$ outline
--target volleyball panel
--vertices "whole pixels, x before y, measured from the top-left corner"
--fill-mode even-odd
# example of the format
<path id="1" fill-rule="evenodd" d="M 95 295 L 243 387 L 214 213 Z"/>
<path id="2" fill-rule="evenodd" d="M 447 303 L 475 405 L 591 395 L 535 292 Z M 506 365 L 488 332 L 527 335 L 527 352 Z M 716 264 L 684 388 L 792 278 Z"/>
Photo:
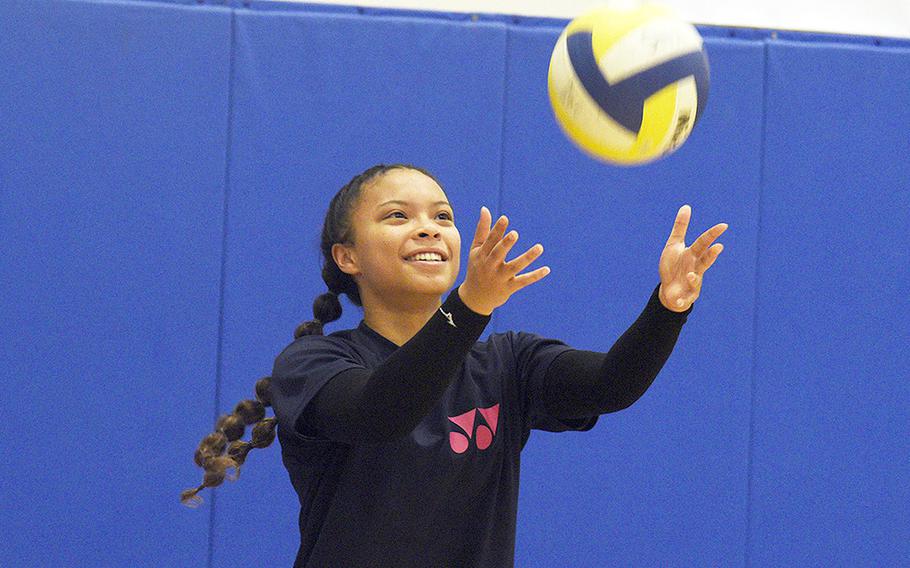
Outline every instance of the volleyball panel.
<path id="1" fill-rule="evenodd" d="M 657 4 L 620 3 L 614 2 L 578 17 L 567 25 L 566 31 L 571 34 L 581 31 L 593 32 L 597 28 L 597 43 L 595 47 L 599 53 L 603 53 L 631 31 L 636 29 L 655 19 L 673 17 L 672 9 L 665 5 Z"/>
<path id="2" fill-rule="evenodd" d="M 569 58 L 567 46 L 567 33 L 564 32 L 558 40 L 552 55 L 548 78 L 548 90 L 551 104 L 560 127 L 567 133 L 568 137 L 589 152 L 619 159 L 627 152 L 631 151 L 637 140 L 637 134 L 624 128 L 605 113 L 584 87 L 582 80 L 577 75 Z"/>
<path id="3" fill-rule="evenodd" d="M 593 29 L 592 48 L 602 74 L 611 85 L 690 53 L 701 52 L 703 44 L 701 36 L 693 26 L 685 22 L 670 18 L 658 17 L 649 20 L 612 41 L 602 39 L 612 25 L 603 24 Z"/>
<path id="4" fill-rule="evenodd" d="M 671 127 L 665 130 L 666 136 L 661 147 L 663 153 L 675 151 L 686 140 L 693 130 L 698 114 L 698 91 L 695 76 L 689 76 L 676 82 L 676 102 Z M 645 111 L 647 114 L 647 102 Z"/>

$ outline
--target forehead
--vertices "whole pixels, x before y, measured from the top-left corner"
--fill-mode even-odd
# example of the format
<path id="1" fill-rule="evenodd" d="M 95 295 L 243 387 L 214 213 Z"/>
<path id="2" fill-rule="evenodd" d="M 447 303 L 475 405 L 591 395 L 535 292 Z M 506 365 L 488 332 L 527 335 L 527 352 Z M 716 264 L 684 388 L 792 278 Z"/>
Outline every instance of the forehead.
<path id="1" fill-rule="evenodd" d="M 371 209 L 378 207 L 384 203 L 391 200 L 407 201 L 415 205 L 428 205 L 438 201 L 447 201 L 446 195 L 440 186 L 431 178 L 415 170 L 403 169 L 393 169 L 375 179 L 366 187 L 363 196 L 363 203 Z"/>

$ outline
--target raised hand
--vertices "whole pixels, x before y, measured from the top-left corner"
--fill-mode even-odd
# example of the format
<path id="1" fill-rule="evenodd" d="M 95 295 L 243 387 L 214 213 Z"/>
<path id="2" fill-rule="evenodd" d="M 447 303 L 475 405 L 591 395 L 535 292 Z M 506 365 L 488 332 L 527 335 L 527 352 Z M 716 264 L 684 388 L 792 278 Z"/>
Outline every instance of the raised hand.
<path id="1" fill-rule="evenodd" d="M 458 292 L 463 303 L 473 311 L 485 315 L 490 315 L 495 308 L 504 304 L 513 293 L 542 279 L 551 271 L 548 266 L 523 274 L 518 274 L 543 253 L 543 246 L 538 244 L 513 260 L 506 262 L 505 257 L 518 240 L 518 232 L 513 230 L 505 236 L 508 220 L 505 215 L 501 216 L 491 230 L 491 213 L 483 206 L 470 250 L 465 281 L 459 287 Z"/>
<path id="2" fill-rule="evenodd" d="M 723 244 L 710 245 L 729 227 L 725 222 L 716 225 L 698 237 L 691 247 L 686 247 L 685 238 L 691 215 L 691 206 L 685 205 L 679 209 L 672 231 L 663 251 L 659 263 L 659 271 L 661 282 L 659 297 L 662 304 L 668 309 L 675 312 L 684 312 L 693 304 L 700 294 L 704 274 L 713 264 L 723 250 Z"/>

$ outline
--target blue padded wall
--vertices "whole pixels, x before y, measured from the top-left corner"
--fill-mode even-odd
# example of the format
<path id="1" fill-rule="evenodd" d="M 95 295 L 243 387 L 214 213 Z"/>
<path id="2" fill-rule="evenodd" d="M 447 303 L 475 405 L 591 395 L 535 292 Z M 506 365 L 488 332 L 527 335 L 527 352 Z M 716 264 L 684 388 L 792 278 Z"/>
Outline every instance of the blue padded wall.
<path id="1" fill-rule="evenodd" d="M 716 223 L 728 222 L 732 228 L 721 239 L 728 247 L 712 271 L 672 355 L 645 396 L 626 411 L 601 417 L 594 430 L 584 433 L 533 433 L 524 451 L 516 566 L 665 566 L 728 565 L 742 561 L 745 538 L 752 316 L 759 189 L 764 48 L 761 42 L 709 39 L 707 45 L 713 76 L 708 109 L 684 147 L 666 159 L 638 168 L 607 167 L 589 159 L 564 137 L 552 117 L 545 85 L 549 56 L 560 29 L 514 29 L 510 31 L 509 72 L 505 135 L 503 205 L 521 232 L 520 252 L 541 241 L 546 251 L 532 267 L 547 265 L 553 270 L 542 282 L 521 291 L 500 310 L 499 328 L 529 330 L 562 340 L 577 348 L 606 352 L 640 314 L 659 279 L 658 262 L 680 206 L 688 202 L 694 208 L 687 243 Z"/>
<path id="2" fill-rule="evenodd" d="M 203 476 L 193 462 L 194 447 L 212 425 L 218 331 L 228 87 L 230 11 L 116 3 L 4 1 L 0 7 L 0 209 L 0 307 L 3 391 L 3 458 L 0 462 L 0 564 L 7 566 L 204 566 L 209 536 L 208 511 L 190 511 L 179 505 L 179 491 L 200 484 Z"/>
<path id="3" fill-rule="evenodd" d="M 756 328 L 752 529 L 749 556 L 752 565 L 851 566 L 907 566 L 910 556 L 910 389 L 906 353 L 910 340 L 910 303 L 906 290 L 910 280 L 908 234 L 910 227 L 910 148 L 907 88 L 910 83 L 910 50 L 782 42 L 768 45 L 765 183 L 762 197 Z"/>
<path id="4" fill-rule="evenodd" d="M 239 399 L 251 397 L 256 379 L 271 372 L 274 357 L 290 340 L 297 324 L 312 318 L 312 301 L 327 289 L 321 278 L 320 230 L 331 197 L 357 173 L 376 163 L 406 162 L 426 167 L 439 178 L 453 206 L 463 243 L 461 281 L 466 266 L 467 250 L 481 204 L 498 208 L 506 33 L 504 24 L 451 22 L 397 17 L 361 17 L 342 14 L 237 11 L 235 72 L 225 299 L 225 339 L 221 409 L 227 413 Z M 299 505 L 280 458 L 278 441 L 272 447 L 252 452 L 238 482 L 218 488 L 214 565 L 290 566 L 300 545 L 297 524 Z M 330 325 L 328 331 L 357 326 L 363 314 L 343 297 L 343 319 Z"/>
<path id="5" fill-rule="evenodd" d="M 524 454 L 515 566 L 893 566 L 910 559 L 910 395 L 904 351 L 910 341 L 906 236 L 910 231 L 906 85 L 910 84 L 910 43 L 899 41 L 703 27 L 713 75 L 707 111 L 685 146 L 672 156 L 642 168 L 614 168 L 588 159 L 558 130 L 547 101 L 546 68 L 562 22 L 542 19 L 441 14 L 236 0 L 113 1 L 16 0 L 0 3 L 0 307 L 4 398 L 0 563 L 16 566 L 290 566 L 299 543 L 296 500 L 277 446 L 251 452 L 239 480 L 202 493 L 206 504 L 194 511 L 179 505 L 179 492 L 202 482 L 192 452 L 220 414 L 247 398 L 323 290 L 318 237 L 329 200 L 353 175 L 378 162 L 411 162 L 437 173 L 453 204 L 464 249 L 472 237 L 480 205 L 508 215 L 521 236 L 512 258 L 540 241 L 547 249 L 531 269 L 548 264 L 554 272 L 497 310 L 487 331 L 523 330 L 558 338 L 577 348 L 606 351 L 637 317 L 658 281 L 657 263 L 679 205 L 694 207 L 686 244 L 717 222 L 730 223 L 721 254 L 669 360 L 646 395 L 628 410 L 602 417 L 590 433 L 533 433 Z M 344 298 L 344 316 L 326 331 L 355 327 L 363 314 Z"/>

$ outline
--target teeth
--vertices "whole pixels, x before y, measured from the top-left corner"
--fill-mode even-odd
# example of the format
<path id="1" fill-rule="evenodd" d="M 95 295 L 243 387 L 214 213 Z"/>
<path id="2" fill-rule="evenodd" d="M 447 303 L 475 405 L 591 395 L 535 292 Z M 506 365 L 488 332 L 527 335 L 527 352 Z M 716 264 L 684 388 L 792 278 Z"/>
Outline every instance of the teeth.
<path id="1" fill-rule="evenodd" d="M 437 253 L 420 253 L 418 254 L 408 258 L 408 260 L 413 260 L 436 261 L 442 261 L 442 257 Z"/>

